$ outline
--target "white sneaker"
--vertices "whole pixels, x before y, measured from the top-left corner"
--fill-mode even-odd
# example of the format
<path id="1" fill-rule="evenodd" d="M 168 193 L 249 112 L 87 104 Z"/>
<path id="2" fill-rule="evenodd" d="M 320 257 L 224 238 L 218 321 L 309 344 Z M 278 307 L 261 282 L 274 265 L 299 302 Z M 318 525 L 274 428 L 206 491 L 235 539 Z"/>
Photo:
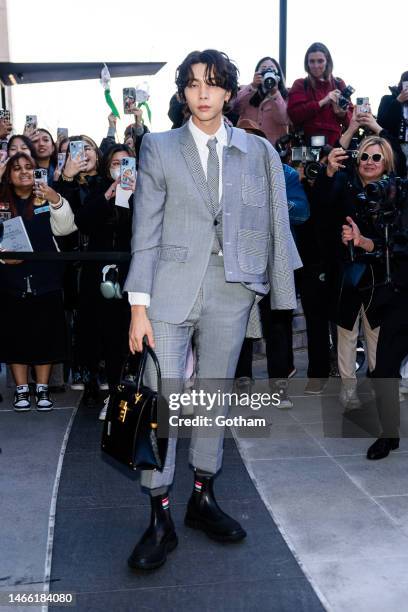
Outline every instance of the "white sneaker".
<path id="1" fill-rule="evenodd" d="M 35 394 L 36 398 L 36 407 L 38 411 L 48 411 L 52 410 L 53 406 L 53 402 L 50 398 L 49 393 L 49 389 L 48 385 L 42 385 L 37 385 Z"/>
<path id="2" fill-rule="evenodd" d="M 357 394 L 356 387 L 348 387 L 343 385 L 340 392 L 339 400 L 343 407 L 347 409 L 356 409 L 361 407 L 361 402 Z"/>
<path id="3" fill-rule="evenodd" d="M 30 391 L 28 385 L 17 385 L 16 389 L 13 402 L 14 410 L 18 412 L 22 412 L 29 411 L 31 408 L 30 395 Z"/>
<path id="4" fill-rule="evenodd" d="M 108 395 L 104 400 L 104 405 L 101 410 L 98 417 L 100 421 L 104 421 L 106 418 L 108 405 L 109 403 L 110 396 Z"/>

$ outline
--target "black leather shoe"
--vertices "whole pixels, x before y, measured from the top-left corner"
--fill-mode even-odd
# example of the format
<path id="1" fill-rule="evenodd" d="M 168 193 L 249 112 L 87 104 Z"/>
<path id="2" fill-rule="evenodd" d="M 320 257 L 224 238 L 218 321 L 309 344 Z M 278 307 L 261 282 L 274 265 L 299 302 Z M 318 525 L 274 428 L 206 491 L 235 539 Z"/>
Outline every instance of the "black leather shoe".
<path id="1" fill-rule="evenodd" d="M 227 542 L 232 542 L 241 540 L 247 536 L 245 531 L 238 522 L 223 512 L 216 502 L 213 491 L 213 477 L 207 477 L 205 478 L 196 478 L 194 490 L 188 504 L 185 520 L 186 526 L 204 531 L 208 537 L 218 541 Z"/>
<path id="2" fill-rule="evenodd" d="M 97 381 L 92 379 L 91 381 L 85 382 L 83 395 L 82 400 L 83 405 L 90 408 L 95 407 L 98 405 L 100 397 L 99 388 Z"/>
<path id="3" fill-rule="evenodd" d="M 168 494 L 164 495 L 151 497 L 151 521 L 149 526 L 137 544 L 128 560 L 129 567 L 133 569 L 150 570 L 158 568 L 165 563 L 168 553 L 174 550 L 178 544 L 178 540 L 168 506 Z"/>
<path id="4" fill-rule="evenodd" d="M 370 446 L 367 452 L 367 459 L 372 460 L 378 460 L 387 457 L 391 451 L 399 448 L 399 438 L 379 438 Z"/>

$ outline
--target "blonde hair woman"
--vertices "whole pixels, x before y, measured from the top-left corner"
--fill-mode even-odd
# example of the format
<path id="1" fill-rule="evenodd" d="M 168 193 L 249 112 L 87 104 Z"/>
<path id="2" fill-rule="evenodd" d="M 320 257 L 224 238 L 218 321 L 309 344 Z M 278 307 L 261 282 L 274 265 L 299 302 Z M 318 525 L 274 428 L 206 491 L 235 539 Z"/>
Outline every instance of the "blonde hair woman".
<path id="1" fill-rule="evenodd" d="M 377 303 L 378 293 L 377 285 L 384 280 L 385 272 L 383 264 L 377 260 L 368 260 L 364 255 L 376 249 L 376 241 L 383 239 L 380 230 L 373 222 L 365 203 L 357 197 L 368 183 L 377 181 L 393 172 L 394 166 L 393 150 L 387 140 L 378 136 L 371 136 L 364 139 L 359 147 L 355 166 L 345 165 L 349 155 L 341 148 L 334 148 L 329 155 L 327 169 L 317 179 L 314 190 L 315 201 L 320 220 L 320 230 L 326 241 L 328 253 L 331 257 L 336 281 L 333 296 L 333 320 L 337 323 L 338 339 L 337 347 L 339 372 L 343 382 L 340 400 L 345 407 L 358 407 L 360 402 L 356 392 L 356 353 L 357 341 L 361 324 L 365 339 L 368 368 L 372 373 L 376 364 L 376 352 L 380 321 L 380 310 Z M 353 237 L 358 225 L 360 229 L 358 240 Z M 345 235 L 351 235 L 348 240 L 343 239 Z M 350 242 L 354 242 L 352 252 Z"/>

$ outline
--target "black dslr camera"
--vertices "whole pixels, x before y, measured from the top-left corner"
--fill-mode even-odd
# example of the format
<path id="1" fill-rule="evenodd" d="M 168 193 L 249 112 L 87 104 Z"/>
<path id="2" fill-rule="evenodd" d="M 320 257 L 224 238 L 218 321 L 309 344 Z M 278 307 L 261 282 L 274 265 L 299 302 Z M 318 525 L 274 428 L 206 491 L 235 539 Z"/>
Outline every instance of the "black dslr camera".
<path id="1" fill-rule="evenodd" d="M 301 138 L 298 146 L 292 146 L 292 163 L 295 167 L 302 164 L 304 167 L 304 174 L 307 179 L 312 180 L 316 178 L 322 167 L 322 165 L 319 161 L 320 157 L 320 153 L 326 142 L 325 136 L 312 136 L 310 139 L 310 146 L 305 146 Z M 299 140 L 299 134 L 298 136 L 298 142 Z"/>
<path id="2" fill-rule="evenodd" d="M 366 185 L 364 191 L 356 196 L 360 205 L 360 216 L 372 224 L 377 233 L 383 236 L 381 248 L 372 255 L 382 258 L 385 262 L 386 276 L 383 284 L 392 286 L 391 259 L 408 259 L 408 179 L 390 176 Z"/>
<path id="3" fill-rule="evenodd" d="M 384 219 L 391 219 L 399 214 L 402 210 L 407 201 L 408 195 L 408 179 L 404 179 L 399 177 L 387 177 L 367 184 L 363 192 L 357 195 L 359 202 L 363 203 L 365 214 L 375 218 L 380 217 Z"/>
<path id="4" fill-rule="evenodd" d="M 338 106 L 343 110 L 347 110 L 348 106 L 350 102 L 351 96 L 355 91 L 355 90 L 352 86 L 348 85 L 342 90 L 341 91 L 338 101 Z"/>
<path id="5" fill-rule="evenodd" d="M 269 93 L 275 86 L 279 84 L 280 80 L 279 74 L 271 68 L 268 68 L 259 73 L 262 77 L 262 88 L 265 93 Z"/>

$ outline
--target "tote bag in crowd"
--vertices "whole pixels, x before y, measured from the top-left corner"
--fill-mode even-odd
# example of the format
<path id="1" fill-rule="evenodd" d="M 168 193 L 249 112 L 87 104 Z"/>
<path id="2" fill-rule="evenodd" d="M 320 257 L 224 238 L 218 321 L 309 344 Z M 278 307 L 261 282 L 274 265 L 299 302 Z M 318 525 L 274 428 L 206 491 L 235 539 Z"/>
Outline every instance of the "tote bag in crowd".
<path id="1" fill-rule="evenodd" d="M 167 431 L 169 412 L 168 403 L 162 395 L 162 387 L 160 366 L 156 354 L 144 339 L 142 351 L 135 381 L 123 377 L 120 383 L 110 397 L 102 437 L 102 450 L 116 460 L 134 470 L 138 468 L 163 470 L 168 446 L 168 437 L 158 437 L 158 419 L 160 418 Z M 147 360 L 149 356 L 153 359 L 157 375 L 157 392 L 144 385 L 143 380 Z M 122 371 L 130 370 L 130 355 Z"/>

